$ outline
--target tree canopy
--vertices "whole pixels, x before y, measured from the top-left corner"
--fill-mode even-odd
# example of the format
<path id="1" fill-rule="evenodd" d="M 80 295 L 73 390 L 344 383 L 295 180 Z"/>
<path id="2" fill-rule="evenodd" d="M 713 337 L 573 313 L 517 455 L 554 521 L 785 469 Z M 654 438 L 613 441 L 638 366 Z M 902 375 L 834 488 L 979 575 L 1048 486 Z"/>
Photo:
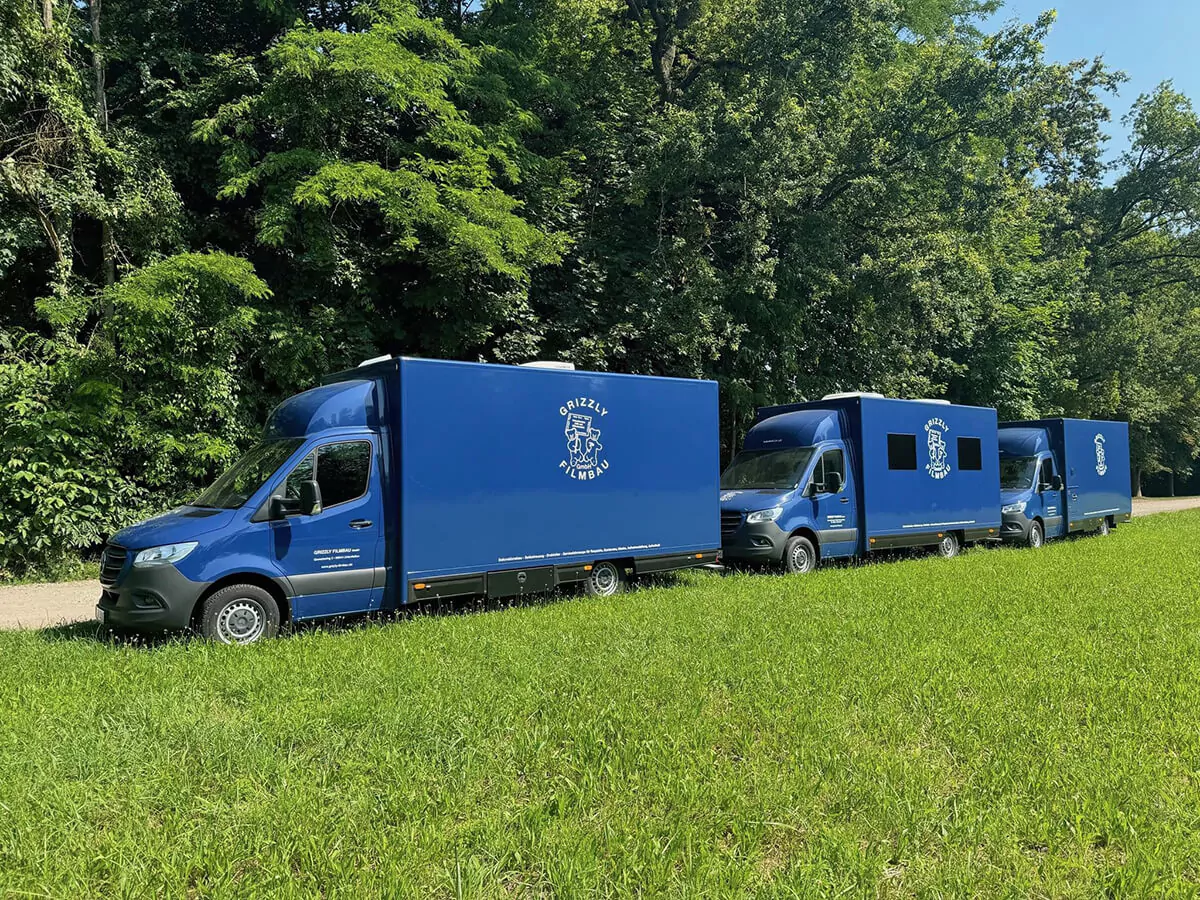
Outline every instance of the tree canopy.
<path id="1" fill-rule="evenodd" d="M 1130 420 L 1137 473 L 1189 473 L 1200 450 L 1200 116 L 1169 83 L 1140 98 L 1125 122 L 1131 148 L 1113 163 L 1105 158 L 1106 97 L 1123 79 L 1100 61 L 1048 62 L 1041 47 L 1054 14 L 988 34 L 984 17 L 999 4 L 971 0 L 323 0 L 318 3 L 0 0 L 0 563 L 16 571 L 95 543 L 127 521 L 185 498 L 246 445 L 272 404 L 329 372 L 386 352 L 511 363 L 550 357 L 593 369 L 715 378 L 722 384 L 722 440 L 732 448 L 758 405 L 854 389 L 995 405 L 1006 418 L 1065 414 Z"/>

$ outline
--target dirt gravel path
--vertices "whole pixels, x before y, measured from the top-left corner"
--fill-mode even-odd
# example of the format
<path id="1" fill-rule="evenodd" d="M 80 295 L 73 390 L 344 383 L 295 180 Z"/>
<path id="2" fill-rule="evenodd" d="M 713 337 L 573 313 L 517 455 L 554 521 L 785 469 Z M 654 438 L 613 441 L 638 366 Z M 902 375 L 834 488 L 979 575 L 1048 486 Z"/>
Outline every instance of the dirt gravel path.
<path id="1" fill-rule="evenodd" d="M 29 628 L 41 628 L 93 618 L 96 602 L 100 594 L 100 587 L 95 580 L 73 582 L 21 585 L 0 587 L 0 629 Z"/>
<path id="2" fill-rule="evenodd" d="M 1158 513 L 1185 510 L 1200 507 L 1200 497 L 1151 498 L 1133 499 L 1133 516 L 1138 517 Z"/>
<path id="3" fill-rule="evenodd" d="M 0 629 L 40 628 L 91 619 L 94 615 L 95 605 L 99 595 L 99 585 L 94 581 L 23 585 L 0 587 Z M 1141 516 L 1200 507 L 1200 497 L 1134 499 L 1133 511 L 1135 516 Z"/>

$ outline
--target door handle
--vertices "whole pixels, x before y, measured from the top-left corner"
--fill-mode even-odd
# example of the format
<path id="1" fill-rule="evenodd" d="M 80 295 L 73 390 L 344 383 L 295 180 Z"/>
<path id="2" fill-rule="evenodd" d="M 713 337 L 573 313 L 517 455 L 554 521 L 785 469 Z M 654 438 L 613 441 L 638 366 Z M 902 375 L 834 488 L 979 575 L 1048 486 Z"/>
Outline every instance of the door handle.
<path id="1" fill-rule="evenodd" d="M 848 497 L 843 497 L 841 498 L 840 498 L 839 502 L 844 504 L 849 503 L 849 501 Z"/>
<path id="2" fill-rule="evenodd" d="M 357 519 L 350 522 L 349 524 L 351 528 L 360 529 L 364 529 L 372 526 L 373 524 L 372 520 L 361 519 Z"/>

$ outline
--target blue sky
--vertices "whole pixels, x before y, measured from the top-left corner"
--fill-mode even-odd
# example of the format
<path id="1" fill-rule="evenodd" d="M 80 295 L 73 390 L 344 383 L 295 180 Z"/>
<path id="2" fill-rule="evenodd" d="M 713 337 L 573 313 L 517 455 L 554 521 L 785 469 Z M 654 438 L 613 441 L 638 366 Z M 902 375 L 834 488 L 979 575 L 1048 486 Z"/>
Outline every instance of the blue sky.
<path id="1" fill-rule="evenodd" d="M 1057 9 L 1058 18 L 1046 42 L 1046 58 L 1061 61 L 1102 56 L 1110 67 L 1124 71 L 1129 77 L 1118 95 L 1107 99 L 1114 118 L 1108 129 L 1113 139 L 1107 144 L 1107 156 L 1116 156 L 1128 146 L 1127 131 L 1120 120 L 1140 94 L 1148 92 L 1168 78 L 1195 103 L 1200 103 L 1200 0 L 1013 0 L 1006 0 L 1004 8 L 993 18 L 985 30 L 993 30 L 1012 18 L 1031 23 L 1042 10 Z"/>

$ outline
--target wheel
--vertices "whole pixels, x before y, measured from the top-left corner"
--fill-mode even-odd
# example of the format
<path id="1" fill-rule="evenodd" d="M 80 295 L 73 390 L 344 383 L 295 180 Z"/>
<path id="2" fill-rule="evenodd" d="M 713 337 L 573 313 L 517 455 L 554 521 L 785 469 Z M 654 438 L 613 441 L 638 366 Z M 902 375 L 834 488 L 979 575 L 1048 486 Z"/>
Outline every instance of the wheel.
<path id="1" fill-rule="evenodd" d="M 1028 547 L 1032 549 L 1037 549 L 1043 546 L 1044 542 L 1044 532 L 1042 524 L 1038 521 L 1034 521 L 1031 526 L 1026 542 Z"/>
<path id="2" fill-rule="evenodd" d="M 786 572 L 790 574 L 804 574 L 810 572 L 816 567 L 818 558 L 814 546 L 808 538 L 798 535 L 790 538 L 785 546 L 783 557 L 783 565 Z"/>
<path id="3" fill-rule="evenodd" d="M 605 561 L 594 564 L 584 583 L 585 592 L 592 596 L 609 596 L 619 593 L 624 589 L 625 575 L 623 568 L 611 561 Z"/>
<path id="4" fill-rule="evenodd" d="M 1108 518 L 1103 518 L 1097 532 L 1098 536 L 1106 536 L 1110 534 L 1110 524 Z"/>
<path id="5" fill-rule="evenodd" d="M 937 546 L 937 552 L 943 557 L 948 559 L 956 557 L 960 551 L 960 547 L 956 534 L 947 531 L 941 539 Z"/>
<path id="6" fill-rule="evenodd" d="M 229 586 L 218 591 L 204 601 L 199 621 L 200 631 L 204 638 L 227 644 L 250 644 L 262 639 L 276 637 L 280 626 L 280 611 L 275 599 L 265 590 L 254 585 L 238 584 Z"/>

